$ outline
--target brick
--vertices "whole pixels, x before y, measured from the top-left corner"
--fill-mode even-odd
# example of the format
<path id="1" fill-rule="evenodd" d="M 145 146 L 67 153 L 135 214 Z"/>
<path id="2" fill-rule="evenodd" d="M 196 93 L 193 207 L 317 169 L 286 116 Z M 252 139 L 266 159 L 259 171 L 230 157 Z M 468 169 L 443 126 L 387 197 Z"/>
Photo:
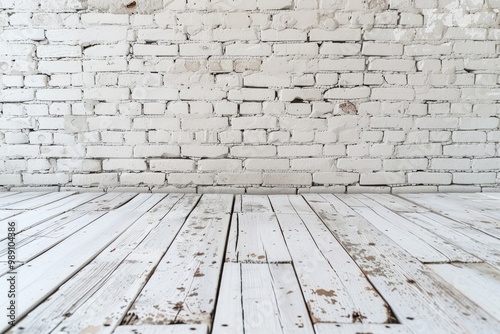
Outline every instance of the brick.
<path id="1" fill-rule="evenodd" d="M 323 149 L 322 145 L 290 145 L 288 146 L 278 146 L 277 151 L 278 157 L 302 157 L 317 156 L 321 155 Z"/>
<path id="2" fill-rule="evenodd" d="M 383 169 L 387 171 L 393 171 L 414 170 L 426 170 L 428 167 L 428 159 L 389 159 L 383 161 Z"/>
<path id="3" fill-rule="evenodd" d="M 239 43 L 236 43 L 225 46 L 225 55 L 230 56 L 268 56 L 272 54 L 272 45 L 265 43 L 255 44 L 247 43 L 249 44 Z"/>
<path id="4" fill-rule="evenodd" d="M 179 95 L 178 89 L 169 88 L 149 87 L 135 87 L 132 91 L 132 99 L 143 100 L 177 100 Z"/>
<path id="5" fill-rule="evenodd" d="M 338 28 L 334 30 L 311 29 L 309 36 L 309 40 L 312 41 L 359 41 L 361 38 L 361 29 L 357 28 L 356 29 L 346 28 Z"/>
<path id="6" fill-rule="evenodd" d="M 360 179 L 360 185 L 392 185 L 403 184 L 407 181 L 404 173 L 392 172 L 377 172 L 379 173 L 361 174 Z"/>
<path id="7" fill-rule="evenodd" d="M 342 55 L 346 56 L 351 55 L 358 55 L 361 51 L 361 45 L 352 43 L 336 43 L 324 42 L 320 47 L 320 54 L 325 55 Z"/>
<path id="8" fill-rule="evenodd" d="M 297 29 L 290 29 L 278 30 L 270 29 L 266 29 L 261 31 L 261 40 L 265 42 L 271 42 L 294 41 L 307 41 L 307 32 Z"/>
<path id="9" fill-rule="evenodd" d="M 69 182 L 69 175 L 62 173 L 55 173 L 51 174 L 23 174 L 23 181 L 25 184 L 38 185 L 60 185 L 65 184 Z"/>
<path id="10" fill-rule="evenodd" d="M 188 44 L 181 44 L 179 54 L 182 56 L 213 56 L 222 55 L 223 51 L 222 50 L 222 44 L 218 43 L 192 43 Z"/>
<path id="11" fill-rule="evenodd" d="M 255 73 L 244 77 L 244 86 L 251 87 L 289 87 L 291 84 L 290 76 L 284 76 L 270 75 L 259 73 Z"/>
<path id="12" fill-rule="evenodd" d="M 304 186 L 308 186 L 312 185 L 312 175 L 308 173 L 263 173 L 263 185 L 285 185 Z"/>
<path id="13" fill-rule="evenodd" d="M 241 88 L 243 89 L 229 91 L 228 96 L 228 100 L 239 101 L 267 101 L 274 100 L 276 95 L 275 91 L 270 89 L 252 88 Z"/>
<path id="14" fill-rule="evenodd" d="M 271 157 L 276 156 L 277 150 L 275 146 L 267 145 L 263 145 L 259 146 L 232 146 L 230 152 L 233 157 L 250 157 L 254 158 L 263 157 L 261 158 L 267 157 Z"/>
<path id="15" fill-rule="evenodd" d="M 129 15 L 125 14 L 120 14 L 98 13 L 86 13 L 81 15 L 81 19 L 82 23 L 86 24 L 105 25 L 109 24 L 112 25 L 127 25 L 129 22 Z"/>
<path id="16" fill-rule="evenodd" d="M 413 145 L 402 145 L 396 147 L 396 155 L 402 158 L 421 157 L 436 156 L 440 156 L 443 152 L 442 146 L 439 144 L 415 144 Z"/>
<path id="17" fill-rule="evenodd" d="M 443 158 L 435 158 L 430 160 L 430 169 L 441 170 L 469 170 L 471 167 L 471 160 L 469 159 L 463 159 Z"/>
<path id="18" fill-rule="evenodd" d="M 72 174 L 72 184 L 75 186 L 94 186 L 94 187 L 98 186 L 102 187 L 103 186 L 113 186 L 118 184 L 118 175 L 115 173 L 101 173 L 97 174 Z"/>
<path id="19" fill-rule="evenodd" d="M 354 88 L 334 88 L 327 91 L 324 95 L 325 99 L 364 99 L 370 96 L 371 89 L 368 87 L 356 87 Z"/>
<path id="20" fill-rule="evenodd" d="M 472 160 L 472 168 L 473 170 L 486 171 L 498 171 L 500 164 L 500 158 L 487 158 L 485 159 L 476 159 Z"/>
<path id="21" fill-rule="evenodd" d="M 467 143 L 482 142 L 486 142 L 487 139 L 486 132 L 478 131 L 454 131 L 452 135 L 452 139 L 454 143 Z"/>
<path id="22" fill-rule="evenodd" d="M 101 160 L 81 159 L 57 159 L 57 170 L 63 172 L 101 172 Z M 75 180 L 73 174 L 73 185 Z"/>
<path id="23" fill-rule="evenodd" d="M 372 56 L 397 56 L 403 54 L 403 44 L 375 43 L 367 42 L 363 43 L 362 54 Z"/>
<path id="24" fill-rule="evenodd" d="M 35 95 L 35 91 L 32 89 L 2 89 L 0 92 L 0 102 L 24 102 L 31 101 L 34 99 Z"/>
<path id="25" fill-rule="evenodd" d="M 242 171 L 242 161 L 235 159 L 203 159 L 198 161 L 198 170 L 203 171 Z"/>
<path id="26" fill-rule="evenodd" d="M 324 184 L 345 185 L 354 184 L 358 182 L 360 177 L 358 173 L 334 172 L 317 172 L 313 174 L 313 182 L 319 184 Z"/>
<path id="27" fill-rule="evenodd" d="M 167 184 L 173 184 L 188 185 L 192 184 L 199 185 L 212 185 L 214 182 L 214 174 L 207 174 L 185 173 L 169 173 L 167 176 Z"/>
<path id="28" fill-rule="evenodd" d="M 147 169 L 147 165 L 145 160 L 141 159 L 106 159 L 102 161 L 103 165 L 103 170 L 108 171 L 124 170 L 133 171 L 143 171 Z"/>
<path id="29" fill-rule="evenodd" d="M 194 160 L 186 159 L 152 159 L 149 163 L 151 171 L 174 172 L 185 172 L 194 171 L 196 164 Z"/>
<path id="30" fill-rule="evenodd" d="M 404 88 L 394 87 L 392 88 L 373 88 L 371 91 L 371 98 L 375 100 L 406 100 L 410 101 L 415 99 L 415 92 L 413 88 Z"/>
<path id="31" fill-rule="evenodd" d="M 208 158 L 216 158 L 225 157 L 228 153 L 228 148 L 224 146 L 216 146 L 194 145 L 183 145 L 181 148 L 181 155 L 184 157 Z"/>
<path id="32" fill-rule="evenodd" d="M 293 0 L 257 0 L 257 8 L 261 9 L 262 10 L 271 10 L 290 9 L 293 5 Z"/>
<path id="33" fill-rule="evenodd" d="M 245 160 L 244 164 L 246 170 L 258 170 L 267 171 L 286 170 L 290 169 L 290 161 L 287 159 L 254 159 L 250 158 Z"/>
<path id="34" fill-rule="evenodd" d="M 253 172 L 237 173 L 233 173 L 223 172 L 216 175 L 215 182 L 221 185 L 257 185 L 262 183 L 262 177 L 261 173 Z"/>
<path id="35" fill-rule="evenodd" d="M 125 100 L 129 99 L 130 95 L 130 90 L 127 88 L 115 88 L 101 87 L 99 88 L 90 88 L 84 89 L 83 98 L 87 100 L 115 101 L 118 100 Z"/>
<path id="36" fill-rule="evenodd" d="M 165 182 L 165 173 L 147 173 L 143 172 L 141 173 L 122 173 L 120 176 L 120 185 L 128 185 L 135 186 L 143 184 L 152 186 L 153 185 L 163 185 Z"/>
<path id="37" fill-rule="evenodd" d="M 380 59 L 376 59 L 368 63 L 368 70 L 373 71 L 383 71 L 410 72 L 415 71 L 416 67 L 415 65 L 415 61 L 411 60 L 396 59 L 394 60 Z"/>
<path id="38" fill-rule="evenodd" d="M 412 173 L 411 171 L 408 175 L 408 183 L 411 184 L 439 185 L 446 185 L 451 184 L 452 180 L 452 173 L 440 173 L 422 172 L 418 172 Z"/>
<path id="39" fill-rule="evenodd" d="M 125 158 L 132 157 L 132 147 L 120 146 L 87 146 L 87 157 L 92 158 Z"/>
<path id="40" fill-rule="evenodd" d="M 4 173 L 0 174 L 0 184 L 4 186 L 15 185 L 21 185 L 22 183 L 22 181 L 21 174 L 9 174 Z"/>
<path id="41" fill-rule="evenodd" d="M 319 64 L 319 70 L 324 71 L 363 71 L 365 68 L 365 59 L 320 59 Z"/>
<path id="42" fill-rule="evenodd" d="M 241 117 L 233 118 L 231 122 L 232 129 L 270 129 L 277 128 L 277 121 L 276 117 L 268 116 L 262 116 L 252 117 L 249 116 L 245 117 Z"/>
<path id="43" fill-rule="evenodd" d="M 441 118 L 427 117 L 422 118 L 416 118 L 415 123 L 416 127 L 420 129 L 453 129 L 457 128 L 458 124 L 458 118 L 452 117 Z"/>
<path id="44" fill-rule="evenodd" d="M 298 159 L 291 159 L 291 170 L 314 170 L 331 171 L 334 165 L 334 160 L 330 158 L 302 158 Z M 321 156 L 321 152 L 317 155 Z"/>
<path id="45" fill-rule="evenodd" d="M 37 145 L 0 145 L 0 158 L 6 158 L 10 159 L 15 158 L 23 158 L 28 157 L 37 158 L 40 153 L 40 147 Z"/>
<path id="46" fill-rule="evenodd" d="M 133 156 L 141 158 L 159 157 L 163 158 L 180 157 L 180 150 L 179 146 L 175 145 L 139 145 L 134 147 L 133 152 Z"/>
<path id="47" fill-rule="evenodd" d="M 491 41 L 486 42 L 468 41 L 458 42 L 454 43 L 453 49 L 454 53 L 461 54 L 494 54 L 496 46 L 495 42 Z"/>
<path id="48" fill-rule="evenodd" d="M 373 171 L 380 170 L 382 166 L 382 161 L 379 159 L 358 159 L 344 158 L 340 158 L 337 162 L 337 167 L 339 170 L 354 171 Z"/>
<path id="49" fill-rule="evenodd" d="M 133 118 L 132 129 L 143 130 L 180 130 L 180 120 L 177 118 L 163 117 L 159 118 L 153 117 L 142 117 L 138 118 Z"/>
<path id="50" fill-rule="evenodd" d="M 22 118 L 10 117 L 9 117 L 4 116 L 0 118 L 0 130 L 13 130 L 32 129 L 35 127 L 36 123 L 35 118 L 29 117 Z"/>
<path id="51" fill-rule="evenodd" d="M 82 56 L 82 49 L 80 46 L 64 45 L 37 45 L 36 51 L 37 57 L 42 58 L 63 58 L 61 57 L 70 58 L 77 58 Z"/>
<path id="52" fill-rule="evenodd" d="M 451 145 L 447 145 L 443 146 L 443 154 L 447 156 L 460 157 L 472 157 L 495 156 L 495 148 L 494 144 L 453 144 Z"/>
<path id="53" fill-rule="evenodd" d="M 126 59 L 118 58 L 119 59 L 96 60 L 83 60 L 83 68 L 84 72 L 113 72 L 126 71 L 128 67 L 128 63 Z"/>
<path id="54" fill-rule="evenodd" d="M 319 47 L 317 43 L 296 43 L 292 44 L 273 44 L 273 52 L 275 55 L 282 56 L 294 55 L 313 56 L 318 55 L 319 51 Z"/>
<path id="55" fill-rule="evenodd" d="M 213 130 L 220 129 L 224 129 L 228 127 L 228 119 L 225 117 L 209 117 L 211 118 L 189 119 L 183 119 L 181 125 L 182 129 L 190 130 L 194 130 L 213 129 Z"/>
<path id="56" fill-rule="evenodd" d="M 182 32 L 171 29 L 139 29 L 137 33 L 137 40 L 143 40 L 147 42 L 162 41 L 182 41 L 187 39 L 186 35 Z"/>
<path id="57" fill-rule="evenodd" d="M 160 45 L 138 44 L 134 44 L 133 47 L 133 54 L 137 56 L 174 56 L 178 55 L 178 51 L 179 47 L 176 45 Z"/>
<path id="58" fill-rule="evenodd" d="M 453 173 L 453 184 L 495 184 L 496 182 L 497 175 L 494 171 L 490 173 L 485 172 L 481 173 Z"/>

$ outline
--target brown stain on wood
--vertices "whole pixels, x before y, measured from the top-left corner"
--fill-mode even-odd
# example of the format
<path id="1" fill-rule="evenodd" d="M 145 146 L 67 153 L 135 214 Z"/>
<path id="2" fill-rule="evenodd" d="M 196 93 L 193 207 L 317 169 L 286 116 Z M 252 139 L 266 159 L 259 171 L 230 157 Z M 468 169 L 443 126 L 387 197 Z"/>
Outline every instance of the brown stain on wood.
<path id="1" fill-rule="evenodd" d="M 332 290 L 318 289 L 312 292 L 320 296 L 324 296 L 331 297 L 336 296 L 334 290 Z"/>

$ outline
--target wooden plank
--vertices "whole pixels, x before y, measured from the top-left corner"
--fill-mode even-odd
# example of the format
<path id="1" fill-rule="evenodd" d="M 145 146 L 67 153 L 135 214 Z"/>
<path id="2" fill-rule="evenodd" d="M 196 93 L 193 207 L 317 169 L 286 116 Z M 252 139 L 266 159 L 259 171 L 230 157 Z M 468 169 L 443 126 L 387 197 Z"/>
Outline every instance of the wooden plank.
<path id="1" fill-rule="evenodd" d="M 44 208 L 27 211 L 19 214 L 12 218 L 16 221 L 16 226 L 17 230 L 16 233 L 20 233 L 46 221 L 50 219 L 55 218 L 64 213 L 92 199 L 96 198 L 96 194 L 90 193 L 71 196 L 72 200 L 67 202 L 65 205 L 59 205 L 52 207 L 52 203 L 48 205 L 49 209 Z M 6 239 L 7 235 L 6 229 L 0 229 L 0 241 Z M 63 215 L 60 219 L 65 219 Z M 1 225 L 5 221 L 0 221 Z M 67 201 L 64 199 L 60 201 Z"/>
<path id="2" fill-rule="evenodd" d="M 97 210 L 101 211 L 113 210 L 118 208 L 128 202 L 133 198 L 139 194 L 136 193 L 107 193 L 98 198 L 78 207 L 74 208 L 74 210 L 85 211 L 92 211 Z"/>
<path id="3" fill-rule="evenodd" d="M 274 333 L 314 333 L 313 327 L 308 315 L 307 309 L 294 273 L 291 264 L 241 264 L 242 268 L 242 300 L 244 312 L 244 331 L 247 334 Z"/>
<path id="4" fill-rule="evenodd" d="M 428 230 L 455 245 L 500 269 L 500 240 L 490 236 L 471 227 L 463 225 L 456 227 L 456 222 L 444 217 L 431 213 L 425 215 L 421 213 L 402 213 L 403 216 L 417 225 Z M 441 221 L 451 221 L 450 225 L 441 223 Z M 477 238 L 473 238 L 474 234 Z M 436 220 L 431 218 L 437 218 Z"/>
<path id="5" fill-rule="evenodd" d="M 457 261 L 462 262 L 481 262 L 481 260 L 457 246 L 458 245 L 451 244 L 445 239 L 415 224 L 367 197 L 359 199 L 367 207 L 360 207 L 354 208 L 354 210 L 388 236 L 404 249 L 424 263 Z"/>
<path id="6" fill-rule="evenodd" d="M 273 211 L 271 205 L 267 196 L 263 195 L 241 195 L 241 204 L 243 213 L 272 213 Z"/>
<path id="7" fill-rule="evenodd" d="M 455 203 L 462 208 L 470 209 L 476 211 L 481 212 L 485 210 L 498 210 L 500 206 L 500 200 L 486 197 L 481 194 L 468 194 L 468 195 L 453 193 L 448 194 L 443 194 L 439 198 L 443 200 L 447 201 L 451 203 Z"/>
<path id="8" fill-rule="evenodd" d="M 19 192 L 7 191 L 3 191 L 1 192 L 0 193 L 0 199 L 6 197 L 10 196 L 21 193 Z"/>
<path id="9" fill-rule="evenodd" d="M 42 228 L 29 230 L 29 233 L 24 232 L 17 235 L 16 240 L 16 259 L 19 263 L 16 267 L 26 263 L 53 247 L 63 240 L 100 217 L 104 213 L 84 213 L 86 212 L 76 213 L 72 212 L 63 215 L 58 219 L 41 224 L 37 226 Z M 8 241 L 4 240 L 0 242 L 0 259 L 5 259 L 8 251 Z M 9 270 L 3 267 L 0 271 L 0 275 L 4 274 Z"/>
<path id="10" fill-rule="evenodd" d="M 315 325 L 316 334 L 411 334 L 413 333 L 407 326 L 399 324 L 339 324 L 321 323 Z"/>
<path id="11" fill-rule="evenodd" d="M 228 232 L 233 199 L 233 195 L 203 195 L 198 205 L 188 219 L 184 226 L 137 299 L 130 310 L 131 324 L 203 323 L 211 325 L 215 302 Z"/>
<path id="12" fill-rule="evenodd" d="M 450 262 L 450 258 L 449 258 L 438 250 L 429 245 L 426 240 L 422 240 L 405 229 L 405 226 L 399 226 L 394 224 L 380 216 L 370 208 L 356 207 L 354 211 L 371 223 L 375 227 L 394 241 L 402 248 L 418 259 L 422 262 Z"/>
<path id="13" fill-rule="evenodd" d="M 291 262 L 291 258 L 275 215 L 271 213 L 240 213 L 238 216 L 238 232 L 236 244 L 236 262 L 276 263 L 283 262 Z"/>
<path id="14" fill-rule="evenodd" d="M 399 195 L 407 199 L 416 203 L 444 216 L 469 225 L 474 227 L 497 238 L 500 238 L 500 226 L 497 219 L 488 216 L 477 211 L 446 200 L 443 196 L 438 197 L 434 196 L 427 196 L 416 194 L 406 194 L 404 195 Z"/>
<path id="15" fill-rule="evenodd" d="M 428 265 L 432 270 L 462 294 L 475 303 L 484 310 L 500 321 L 500 270 L 497 269 L 485 263 L 468 264 L 460 264 L 440 264 Z"/>
<path id="16" fill-rule="evenodd" d="M 229 230 L 229 235 L 227 243 L 226 248 L 225 262 L 238 262 L 238 249 L 237 251 L 238 240 L 239 228 L 238 215 L 234 213 L 231 217 L 231 222 Z"/>
<path id="17" fill-rule="evenodd" d="M 20 192 L 22 193 L 17 193 L 11 196 L 4 197 L 0 198 L 0 208 L 4 208 L 7 206 L 27 200 L 45 195 L 49 193 L 47 192 Z"/>
<path id="18" fill-rule="evenodd" d="M 52 192 L 54 193 L 49 193 L 45 195 L 36 197 L 31 199 L 16 203 L 8 205 L 3 207 L 4 209 L 25 210 L 31 210 L 36 209 L 68 197 L 72 196 L 76 194 L 76 192 Z"/>
<path id="19" fill-rule="evenodd" d="M 311 209 L 308 214 L 277 214 L 279 222 L 292 257 L 295 269 L 312 318 L 314 322 L 326 322 L 349 323 L 357 321 L 364 321 L 376 323 L 383 323 L 389 320 L 390 316 L 387 311 L 388 307 L 382 298 L 364 276 L 359 268 L 349 255 L 328 230 Z M 271 200 L 275 208 L 279 207 L 274 196 Z M 304 200 L 299 196 L 292 195 L 288 198 L 298 198 Z"/>
<path id="20" fill-rule="evenodd" d="M 271 195 L 270 194 L 269 199 L 271 203 L 273 211 L 277 214 L 295 214 L 297 213 L 294 208 L 292 204 L 291 204 L 288 196 L 284 195 Z"/>
<path id="21" fill-rule="evenodd" d="M 491 198 L 496 199 L 500 199 L 500 193 L 481 193 L 484 195 Z"/>
<path id="22" fill-rule="evenodd" d="M 428 209 L 415 204 L 404 199 L 400 197 L 389 194 L 364 194 L 364 196 L 376 202 L 390 210 L 394 212 L 424 212 L 429 211 Z"/>
<path id="23" fill-rule="evenodd" d="M 51 296 L 30 313 L 14 327 L 14 333 L 24 327 L 23 332 L 44 333 L 51 332 L 60 326 L 68 326 L 68 332 L 84 332 L 92 327 L 95 332 L 110 333 L 120 322 L 154 268 L 184 222 L 186 217 L 198 200 L 198 196 L 169 195 L 156 206 L 152 211 L 143 215 L 138 220 L 77 274 L 62 286 Z M 118 215 L 131 215 L 135 213 L 125 212 Z"/>
<path id="24" fill-rule="evenodd" d="M 496 249 L 500 249 L 500 240 L 497 238 L 487 233 L 472 226 L 462 223 L 456 221 L 434 213 L 428 212 L 430 213 L 424 213 L 425 216 L 443 225 L 458 229 L 460 231 L 464 231 L 470 239 L 475 240 L 488 246 Z"/>
<path id="25" fill-rule="evenodd" d="M 166 197 L 166 194 L 156 194 L 142 193 L 144 194 L 139 194 L 131 200 L 120 207 L 114 210 L 115 212 L 130 211 L 135 211 L 148 212 L 150 209 L 164 198 Z"/>
<path id="26" fill-rule="evenodd" d="M 233 212 L 240 213 L 238 212 L 242 212 L 242 200 L 241 195 L 235 195 L 234 204 Z"/>
<path id="27" fill-rule="evenodd" d="M 110 212 L 72 235 L 45 253 L 31 261 L 28 265 L 20 267 L 17 271 L 18 277 L 23 278 L 17 281 L 17 314 L 19 319 L 39 304 L 55 291 L 66 281 L 82 268 L 118 237 L 140 217 L 142 213 L 129 212 L 117 213 Z M 0 320 L 0 331 L 5 330 L 9 327 L 5 319 Z M 0 280 L 1 291 L 7 291 L 7 280 Z M 8 300 L 4 300 L 0 306 L 6 309 Z"/>
<path id="28" fill-rule="evenodd" d="M 348 251 L 378 291 L 389 304 L 400 322 L 415 332 L 424 333 L 433 333 L 448 332 L 459 333 L 482 332 L 494 332 L 499 328 L 500 324 L 496 319 L 460 295 L 455 294 L 445 281 L 437 279 L 429 269 L 417 261 L 381 232 L 333 195 L 306 195 L 304 196 L 330 230 Z"/>
<path id="29" fill-rule="evenodd" d="M 25 211 L 23 210 L 6 210 L 0 209 L 0 221 L 4 220 L 8 218 L 13 217 Z"/>
<path id="30" fill-rule="evenodd" d="M 343 201 L 345 203 L 352 208 L 358 207 L 362 207 L 366 206 L 359 200 L 360 197 L 364 197 L 364 195 L 360 194 L 337 194 L 337 197 Z"/>
<path id="31" fill-rule="evenodd" d="M 41 208 L 35 209 L 38 212 L 55 210 L 56 209 L 61 209 L 70 210 L 78 206 L 98 198 L 104 194 L 102 193 L 94 193 L 88 192 L 90 193 L 85 193 L 75 194 L 71 196 L 63 198 L 55 202 L 46 205 Z"/>
<path id="32" fill-rule="evenodd" d="M 223 334 L 244 333 L 243 324 L 242 288 L 241 265 L 238 263 L 225 263 L 223 267 L 220 289 L 218 294 L 213 326 L 212 334 Z"/>
<path id="33" fill-rule="evenodd" d="M 117 334 L 208 334 L 208 325 L 186 325 L 178 324 L 176 325 L 154 325 L 132 326 L 120 326 L 112 333 Z"/>

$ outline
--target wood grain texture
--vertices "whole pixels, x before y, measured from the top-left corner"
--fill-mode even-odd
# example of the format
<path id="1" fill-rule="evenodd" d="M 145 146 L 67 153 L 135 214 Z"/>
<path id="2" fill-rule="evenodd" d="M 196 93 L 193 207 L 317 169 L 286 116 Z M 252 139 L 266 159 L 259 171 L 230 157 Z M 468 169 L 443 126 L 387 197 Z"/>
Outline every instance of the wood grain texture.
<path id="1" fill-rule="evenodd" d="M 494 332 L 500 323 L 485 311 L 476 307 L 470 300 L 452 290 L 446 282 L 435 278 L 430 270 L 413 258 L 406 252 L 367 221 L 358 215 L 348 206 L 333 195 L 306 195 L 305 197 L 330 230 L 349 252 L 372 283 L 388 302 L 399 321 L 407 326 L 415 333 L 446 332 L 466 333 L 474 331 Z"/>
<path id="2" fill-rule="evenodd" d="M 500 215 L 497 194 L 413 194 L 406 197 L 382 194 L 266 195 L 93 193 L 20 193 L 0 194 L 0 199 L 8 208 L 0 209 L 0 225 L 6 227 L 8 221 L 16 221 L 16 258 L 18 323 L 10 329 L 2 320 L 0 328 L 10 334 L 81 333 L 205 333 L 226 334 L 325 333 L 495 333 L 500 326 L 500 239 L 496 234 Z M 0 230 L 0 291 L 7 289 L 7 228 Z M 1 307 L 6 307 L 7 299 L 0 299 Z"/>

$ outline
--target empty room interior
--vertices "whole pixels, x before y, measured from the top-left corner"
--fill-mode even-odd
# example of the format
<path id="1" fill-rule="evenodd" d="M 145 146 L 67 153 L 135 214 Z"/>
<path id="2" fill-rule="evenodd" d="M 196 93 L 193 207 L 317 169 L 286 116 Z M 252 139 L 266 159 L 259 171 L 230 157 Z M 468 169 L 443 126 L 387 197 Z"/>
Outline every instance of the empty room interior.
<path id="1" fill-rule="evenodd" d="M 23 334 L 500 334 L 500 0 L 0 0 L 0 333 Z"/>

